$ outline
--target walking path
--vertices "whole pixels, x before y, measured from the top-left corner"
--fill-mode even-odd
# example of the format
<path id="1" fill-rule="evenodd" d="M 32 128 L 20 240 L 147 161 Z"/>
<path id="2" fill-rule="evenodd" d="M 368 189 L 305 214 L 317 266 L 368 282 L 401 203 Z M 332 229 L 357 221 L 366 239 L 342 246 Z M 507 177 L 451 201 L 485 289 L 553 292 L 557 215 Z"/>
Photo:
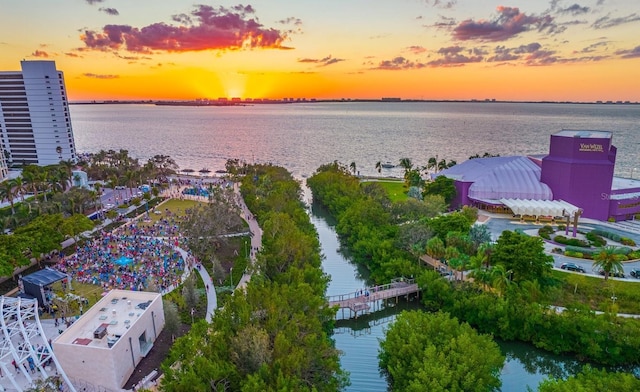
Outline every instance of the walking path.
<path id="1" fill-rule="evenodd" d="M 237 183 L 234 183 L 234 192 L 236 195 L 236 202 L 241 209 L 242 212 L 241 217 L 248 223 L 251 234 L 250 264 L 248 265 L 236 287 L 239 288 L 244 289 L 251 278 L 251 271 L 254 264 L 257 253 L 261 249 L 263 231 L 259 226 L 255 217 L 247 207 L 241 195 L 239 187 Z"/>
<path id="2" fill-rule="evenodd" d="M 212 280 L 206 268 L 196 268 L 200 275 L 205 285 L 207 294 L 207 310 L 205 320 L 210 323 L 212 319 L 214 313 L 217 308 L 217 298 L 215 288 Z"/>
<path id="3" fill-rule="evenodd" d="M 202 279 L 206 289 L 207 297 L 207 309 L 205 318 L 207 322 L 211 322 L 212 317 L 217 307 L 217 296 L 213 282 L 206 268 L 202 268 L 201 265 L 196 265 L 194 269 L 197 271 Z M 192 264 L 187 261 L 192 259 L 187 251 L 179 247 L 174 247 L 182 256 L 186 263 L 186 268 L 182 280 L 184 283 L 184 279 L 190 275 L 190 269 Z M 177 287 L 171 286 L 161 293 L 164 295 L 174 290 Z"/>

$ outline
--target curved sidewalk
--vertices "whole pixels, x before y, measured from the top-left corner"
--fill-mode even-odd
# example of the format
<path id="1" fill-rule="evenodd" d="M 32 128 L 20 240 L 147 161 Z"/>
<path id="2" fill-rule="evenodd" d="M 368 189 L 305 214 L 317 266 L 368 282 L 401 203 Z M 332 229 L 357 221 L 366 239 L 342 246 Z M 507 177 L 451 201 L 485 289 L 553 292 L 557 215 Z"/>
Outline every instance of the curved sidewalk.
<path id="1" fill-rule="evenodd" d="M 242 209 L 241 217 L 248 223 L 251 234 L 251 245 L 249 265 L 248 265 L 236 287 L 244 289 L 251 278 L 251 270 L 255 262 L 256 254 L 261 249 L 263 231 L 259 226 L 255 217 L 247 207 L 241 194 L 238 184 L 235 182 L 233 188 L 236 195 L 236 203 Z"/>
<path id="2" fill-rule="evenodd" d="M 212 317 L 217 307 L 217 296 L 213 282 L 207 270 L 200 265 L 195 265 L 191 266 L 191 262 L 194 258 L 185 250 L 176 246 L 175 249 L 179 252 L 185 261 L 185 272 L 183 275 L 182 282 L 190 273 L 189 268 L 192 268 L 199 273 L 203 281 L 207 294 L 207 309 L 205 318 L 207 322 L 211 322 Z M 175 287 L 172 286 L 166 289 L 162 294 L 172 291 Z"/>
<path id="3" fill-rule="evenodd" d="M 199 267 L 194 268 L 198 271 L 204 283 L 207 294 L 207 310 L 205 318 L 206 322 L 211 322 L 214 313 L 217 308 L 217 298 L 215 288 L 213 284 L 212 280 L 206 269 L 206 268 Z"/>

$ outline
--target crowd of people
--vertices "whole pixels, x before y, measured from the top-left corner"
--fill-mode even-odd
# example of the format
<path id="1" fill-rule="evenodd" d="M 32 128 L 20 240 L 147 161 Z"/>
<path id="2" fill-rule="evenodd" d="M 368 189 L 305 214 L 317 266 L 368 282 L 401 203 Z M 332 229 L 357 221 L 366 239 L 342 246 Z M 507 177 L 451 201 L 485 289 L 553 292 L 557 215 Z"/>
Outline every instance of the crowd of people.
<path id="1" fill-rule="evenodd" d="M 78 248 L 76 253 L 60 259 L 54 268 L 70 275 L 73 280 L 80 282 L 101 285 L 104 290 L 114 289 L 164 291 L 169 287 L 178 285 L 185 270 L 185 260 L 175 247 L 180 245 L 180 238 L 177 234 L 177 225 L 166 219 L 150 226 L 130 225 L 125 229 L 103 234 L 98 238 Z"/>
<path id="2" fill-rule="evenodd" d="M 162 218 L 151 225 L 134 221 L 118 230 L 128 236 L 141 237 L 166 237 L 172 240 L 175 246 L 177 246 L 175 242 L 181 238 L 179 225 L 181 220 L 178 218 L 172 215 L 170 211 L 166 210 Z M 157 209 L 154 213 L 160 213 Z"/>

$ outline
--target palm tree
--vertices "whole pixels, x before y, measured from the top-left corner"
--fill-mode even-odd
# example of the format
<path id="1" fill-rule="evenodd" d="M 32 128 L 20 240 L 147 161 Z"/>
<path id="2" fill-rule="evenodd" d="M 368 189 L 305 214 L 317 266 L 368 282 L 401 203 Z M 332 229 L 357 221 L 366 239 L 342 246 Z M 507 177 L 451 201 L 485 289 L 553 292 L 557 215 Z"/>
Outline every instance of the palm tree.
<path id="1" fill-rule="evenodd" d="M 427 165 L 427 170 L 433 170 L 436 172 L 437 172 L 438 164 L 438 159 L 437 155 L 434 157 L 429 158 Z"/>
<path id="2" fill-rule="evenodd" d="M 27 171 L 23 170 L 22 177 L 26 188 L 31 190 L 34 194 L 35 198 L 35 200 L 38 200 L 38 186 L 37 184 L 38 182 L 36 173 L 29 171 Z"/>
<path id="3" fill-rule="evenodd" d="M 10 203 L 11 209 L 11 214 L 13 215 L 15 214 L 14 203 L 14 199 L 16 195 L 14 181 L 11 179 L 1 182 L 0 185 L 0 200 L 6 200 Z"/>
<path id="4" fill-rule="evenodd" d="M 67 178 L 71 178 L 73 171 L 73 170 L 76 166 L 76 164 L 71 160 L 64 160 L 59 163 L 60 168 L 64 170 L 67 174 Z"/>
<path id="5" fill-rule="evenodd" d="M 484 290 L 486 290 L 488 285 L 491 281 L 491 275 L 490 271 L 482 265 L 481 261 L 474 257 L 471 257 L 472 268 L 468 276 L 472 278 L 477 282 L 482 284 Z"/>
<path id="6" fill-rule="evenodd" d="M 103 185 L 101 183 L 97 182 L 94 185 L 96 201 L 97 207 L 96 208 L 100 210 L 102 209 L 102 204 L 101 200 L 102 192 Z"/>
<path id="7" fill-rule="evenodd" d="M 378 161 L 375 166 L 376 169 L 379 174 L 381 173 L 382 165 L 380 161 Z"/>
<path id="8" fill-rule="evenodd" d="M 82 178 L 80 175 L 81 174 L 76 174 L 73 176 L 73 180 L 74 184 L 81 184 Z"/>
<path id="9" fill-rule="evenodd" d="M 598 253 L 594 255 L 594 261 L 593 266 L 601 268 L 604 273 L 604 278 L 606 281 L 611 273 L 623 273 L 623 268 L 621 260 L 621 256 L 616 251 L 616 246 L 606 246 L 601 249 Z"/>
<path id="10" fill-rule="evenodd" d="M 477 257 L 479 257 L 480 258 L 482 263 L 485 267 L 485 268 L 489 268 L 490 266 L 491 256 L 494 250 L 495 246 L 490 243 L 486 242 L 480 244 L 477 251 Z"/>
<path id="11" fill-rule="evenodd" d="M 458 252 L 456 248 L 451 248 L 456 250 L 454 253 L 457 253 L 457 256 L 449 259 L 449 265 L 456 270 L 459 274 L 459 281 L 464 281 L 464 271 L 469 262 L 469 258 L 466 254 Z"/>
<path id="12" fill-rule="evenodd" d="M 50 176 L 49 176 L 51 188 L 52 189 L 57 192 L 63 192 L 67 190 L 71 177 L 64 167 L 59 166 L 50 172 Z"/>
<path id="13" fill-rule="evenodd" d="M 499 296 L 501 296 L 504 294 L 511 283 L 511 279 L 510 279 L 512 272 L 511 270 L 505 270 L 504 266 L 500 265 L 496 265 L 491 268 L 492 287 L 497 291 Z"/>
<path id="14" fill-rule="evenodd" d="M 13 178 L 16 195 L 18 195 L 21 197 L 21 201 L 24 202 L 25 201 L 24 194 L 26 191 L 26 187 L 22 177 L 18 177 L 14 179 Z"/>
<path id="15" fill-rule="evenodd" d="M 127 170 L 124 175 L 124 179 L 126 184 L 129 189 L 129 196 L 132 197 L 133 195 L 132 190 L 136 185 L 136 180 L 137 174 L 136 172 L 132 170 Z"/>
<path id="16" fill-rule="evenodd" d="M 119 204 L 115 201 L 119 199 L 122 200 L 119 188 L 116 193 L 116 189 L 118 185 L 118 180 L 115 176 L 111 176 L 107 182 L 107 186 L 113 190 L 116 194 L 114 197 L 114 204 Z"/>
<path id="17" fill-rule="evenodd" d="M 431 257 L 435 259 L 439 260 L 443 258 L 445 254 L 445 246 L 442 240 L 438 237 L 433 237 L 427 241 L 426 248 L 426 253 Z"/>
<path id="18" fill-rule="evenodd" d="M 445 249 L 444 256 L 447 261 L 448 265 L 452 268 L 456 270 L 458 270 L 459 264 L 460 255 L 461 255 L 457 248 L 451 246 L 447 246 Z M 457 274 L 456 276 L 456 281 L 457 279 Z"/>
<path id="19" fill-rule="evenodd" d="M 493 248 L 491 244 L 487 243 L 482 243 L 478 249 L 475 255 L 470 257 L 470 263 L 472 267 L 472 271 L 470 272 L 470 276 L 482 283 L 485 290 L 487 285 L 491 280 L 490 263 L 490 259 L 491 253 Z"/>
<path id="20" fill-rule="evenodd" d="M 52 183 L 49 173 L 47 170 L 43 170 L 37 174 L 36 177 L 37 185 L 43 192 L 44 197 L 44 201 L 47 202 L 47 192 L 51 189 Z"/>
<path id="21" fill-rule="evenodd" d="M 404 157 L 406 158 L 401 158 L 399 162 L 399 166 L 400 166 L 405 170 L 405 174 L 406 173 L 413 169 L 413 164 L 410 158 L 408 158 Z"/>

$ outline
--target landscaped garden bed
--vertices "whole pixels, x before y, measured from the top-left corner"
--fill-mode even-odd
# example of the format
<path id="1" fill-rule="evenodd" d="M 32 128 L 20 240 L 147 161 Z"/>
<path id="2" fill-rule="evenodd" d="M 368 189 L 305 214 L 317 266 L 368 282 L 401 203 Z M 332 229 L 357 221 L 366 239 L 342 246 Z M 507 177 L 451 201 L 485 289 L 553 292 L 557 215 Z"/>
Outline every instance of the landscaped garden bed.
<path id="1" fill-rule="evenodd" d="M 636 248 L 636 244 L 634 240 L 605 230 L 595 229 L 588 231 L 578 230 L 575 237 L 570 237 L 566 235 L 566 226 L 560 225 L 557 229 L 550 225 L 546 225 L 538 230 L 538 235 L 546 241 L 565 247 L 560 247 L 554 248 L 554 252 L 564 254 L 565 256 L 586 259 L 591 259 L 602 250 L 602 248 L 608 245 L 616 247 L 616 253 L 620 255 L 621 261 L 626 261 L 640 259 L 640 249 Z"/>

